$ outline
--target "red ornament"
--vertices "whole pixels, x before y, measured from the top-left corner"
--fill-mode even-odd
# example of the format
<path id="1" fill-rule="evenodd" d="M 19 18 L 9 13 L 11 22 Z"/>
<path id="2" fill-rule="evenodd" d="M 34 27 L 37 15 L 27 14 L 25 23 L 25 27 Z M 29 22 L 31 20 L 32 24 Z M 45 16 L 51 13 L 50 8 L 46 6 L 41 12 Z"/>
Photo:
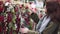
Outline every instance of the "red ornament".
<path id="1" fill-rule="evenodd" d="M 11 2 L 11 0 L 6 0 L 6 2 Z"/>
<path id="2" fill-rule="evenodd" d="M 21 10 L 23 6 L 24 8 L 24 4 L 21 4 L 20 7 Z"/>
<path id="3" fill-rule="evenodd" d="M 0 15 L 0 22 L 3 23 L 4 21 L 4 16 Z M 2 32 L 3 28 L 2 29 L 2 25 L 0 25 L 0 32 Z"/>
<path id="4" fill-rule="evenodd" d="M 20 18 L 17 17 L 16 20 L 17 27 L 16 31 L 18 32 L 15 33 L 18 33 L 20 28 Z"/>
<path id="5" fill-rule="evenodd" d="M 18 7 L 15 7 L 15 12 L 18 12 Z"/>
<path id="6" fill-rule="evenodd" d="M 22 9 L 22 5 L 20 5 L 20 9 Z"/>
<path id="7" fill-rule="evenodd" d="M 20 23 L 20 18 L 17 17 L 16 19 L 16 23 Z"/>
<path id="8" fill-rule="evenodd" d="M 5 8 L 1 7 L 0 8 L 0 12 L 3 12 L 3 9 Z"/>
<path id="9" fill-rule="evenodd" d="M 8 13 L 7 20 L 7 22 L 11 22 L 13 17 L 12 13 Z"/>
<path id="10" fill-rule="evenodd" d="M 25 9 L 28 9 L 28 7 L 27 5 Z"/>
<path id="11" fill-rule="evenodd" d="M 24 18 L 26 22 L 27 25 L 31 24 L 29 22 L 29 18 L 27 17 L 28 18 Z"/>
<path id="12" fill-rule="evenodd" d="M 4 4 L 3 3 L 3 1 L 0 1 L 0 5 Z"/>
<path id="13" fill-rule="evenodd" d="M 29 4 L 32 4 L 32 2 L 29 2 Z"/>
<path id="14" fill-rule="evenodd" d="M 10 34 L 13 34 L 13 31 L 11 26 L 11 29 Z"/>
<path id="15" fill-rule="evenodd" d="M 20 10 L 22 7 L 23 6 L 20 6 Z"/>
<path id="16" fill-rule="evenodd" d="M 3 5 L 3 1 L 0 1 L 0 12 L 2 12 L 4 8 Z"/>
<path id="17" fill-rule="evenodd" d="M 4 34 L 8 33 L 6 31 L 6 26 L 4 26 Z"/>
<path id="18" fill-rule="evenodd" d="M 2 32 L 2 26 L 0 26 L 0 32 Z"/>
<path id="19" fill-rule="evenodd" d="M 0 15 L 0 22 L 4 22 L 4 16 Z"/>

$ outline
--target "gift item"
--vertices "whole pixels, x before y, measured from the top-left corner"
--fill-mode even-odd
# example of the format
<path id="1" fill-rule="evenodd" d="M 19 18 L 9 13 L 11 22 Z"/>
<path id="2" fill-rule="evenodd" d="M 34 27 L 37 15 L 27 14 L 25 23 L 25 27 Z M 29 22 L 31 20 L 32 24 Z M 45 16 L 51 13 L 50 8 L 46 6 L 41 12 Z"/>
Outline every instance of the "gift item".
<path id="1" fill-rule="evenodd" d="M 25 29 L 28 30 L 29 29 L 32 30 L 34 29 L 35 31 L 34 27 L 35 29 L 35 22 L 38 22 L 39 21 L 37 16 L 35 15 L 33 15 L 33 13 L 36 14 L 38 9 L 37 9 L 35 4 L 32 2 L 28 3 L 30 2 L 23 3 L 22 1 L 21 5 L 19 2 L 16 2 L 16 5 L 13 1 L 11 4 L 10 0 L 8 1 L 5 2 L 7 3 L 2 3 L 4 2 L 0 1 L 0 33 L 3 34 L 1 33 L 6 34 L 20 34 L 20 28 L 22 28 L 27 27 L 28 29 Z M 31 14 L 32 12 L 32 16 Z M 42 17 L 41 15 L 40 17 Z"/>

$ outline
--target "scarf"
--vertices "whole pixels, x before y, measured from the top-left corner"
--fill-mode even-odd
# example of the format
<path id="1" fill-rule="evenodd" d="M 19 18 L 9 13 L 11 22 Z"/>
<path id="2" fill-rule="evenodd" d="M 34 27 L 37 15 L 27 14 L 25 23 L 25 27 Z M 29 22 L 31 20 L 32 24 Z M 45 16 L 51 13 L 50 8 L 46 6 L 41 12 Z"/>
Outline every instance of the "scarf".
<path id="1" fill-rule="evenodd" d="M 46 27 L 50 21 L 50 17 L 46 18 L 48 17 L 46 15 L 42 20 L 41 19 L 37 25 L 36 30 L 37 31 L 41 34 Z"/>

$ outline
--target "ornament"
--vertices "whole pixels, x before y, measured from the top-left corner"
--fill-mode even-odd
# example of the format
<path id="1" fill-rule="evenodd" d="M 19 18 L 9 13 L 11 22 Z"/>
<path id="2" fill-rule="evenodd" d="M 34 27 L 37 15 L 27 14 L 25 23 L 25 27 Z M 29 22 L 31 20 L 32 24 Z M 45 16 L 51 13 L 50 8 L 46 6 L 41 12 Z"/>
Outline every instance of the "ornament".
<path id="1" fill-rule="evenodd" d="M 2 32 L 2 26 L 0 26 L 0 32 Z"/>
<path id="2" fill-rule="evenodd" d="M 4 8 L 3 5 L 3 1 L 0 1 L 0 12 L 2 12 Z"/>
<path id="3" fill-rule="evenodd" d="M 22 9 L 23 5 L 20 5 L 20 9 Z"/>
<path id="4" fill-rule="evenodd" d="M 3 3 L 3 1 L 0 1 L 0 5 L 4 4 Z"/>
<path id="5" fill-rule="evenodd" d="M 18 7 L 15 7 L 15 12 L 18 12 Z"/>
<path id="6" fill-rule="evenodd" d="M 0 15 L 0 22 L 4 22 L 4 16 Z"/>
<path id="7" fill-rule="evenodd" d="M 26 6 L 25 9 L 28 9 L 30 7 Z"/>
<path id="8" fill-rule="evenodd" d="M 7 18 L 7 22 L 11 22 L 13 17 L 12 15 L 13 14 L 9 12 Z"/>
<path id="9" fill-rule="evenodd" d="M 29 2 L 29 4 L 32 4 L 34 2 Z"/>

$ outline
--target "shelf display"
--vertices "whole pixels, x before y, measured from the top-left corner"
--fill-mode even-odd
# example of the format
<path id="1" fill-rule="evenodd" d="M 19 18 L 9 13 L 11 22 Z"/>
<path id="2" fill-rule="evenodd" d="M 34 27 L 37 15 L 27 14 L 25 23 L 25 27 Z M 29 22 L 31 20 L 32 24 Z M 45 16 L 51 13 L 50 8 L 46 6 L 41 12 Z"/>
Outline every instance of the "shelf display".
<path id="1" fill-rule="evenodd" d="M 0 3 L 0 7 L 1 5 L 0 10 L 0 33 L 4 32 L 2 33 L 5 34 L 16 34 L 21 33 L 19 31 L 21 26 L 22 28 L 25 27 L 29 28 L 30 30 L 34 30 L 32 29 L 36 30 L 34 29 L 35 27 L 35 23 L 34 22 L 36 21 L 32 21 L 34 20 L 30 17 L 30 13 L 37 13 L 38 10 L 35 6 L 34 2 L 29 2 L 31 3 L 27 2 L 27 3 L 15 1 L 11 3 L 9 2 L 3 3 L 1 0 Z M 32 5 L 33 5 L 33 6 L 32 7 Z M 36 16 L 35 17 L 36 19 Z"/>

